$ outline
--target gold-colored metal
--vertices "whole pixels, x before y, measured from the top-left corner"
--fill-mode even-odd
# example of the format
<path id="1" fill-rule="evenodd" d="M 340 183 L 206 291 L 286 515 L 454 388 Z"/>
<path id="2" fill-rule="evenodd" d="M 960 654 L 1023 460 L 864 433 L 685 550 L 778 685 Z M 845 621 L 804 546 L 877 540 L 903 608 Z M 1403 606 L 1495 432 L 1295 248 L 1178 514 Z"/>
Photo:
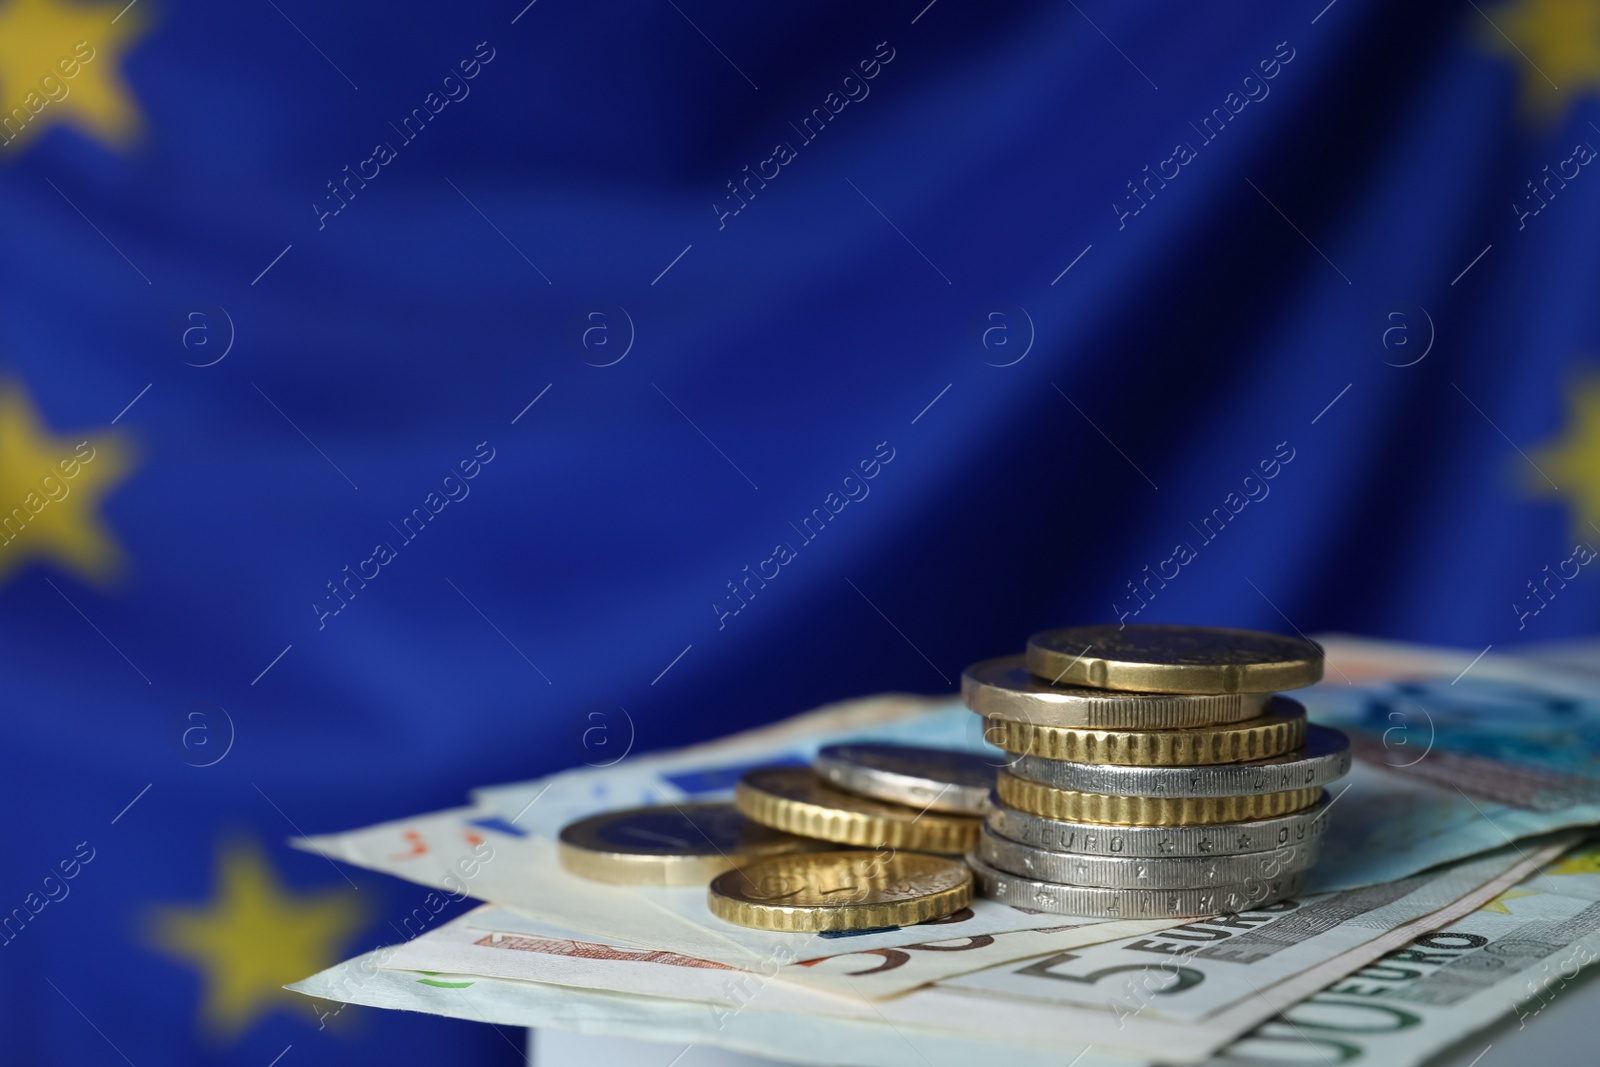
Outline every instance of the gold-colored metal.
<path id="1" fill-rule="evenodd" d="M 1170 729 L 1238 722 L 1265 714 L 1270 693 L 1181 694 L 1120 692 L 1077 685 L 1054 685 L 1030 672 L 1024 655 L 1013 655 L 979 662 L 966 668 L 961 679 L 961 698 L 977 714 L 1042 725 L 1102 729 Z"/>
<path id="2" fill-rule="evenodd" d="M 908 925 L 947 916 L 970 904 L 973 892 L 972 872 L 959 860 L 915 853 L 844 851 L 781 856 L 759 860 L 713 878 L 707 891 L 711 913 L 727 922 L 763 930 L 805 932 L 856 930 Z"/>
<path id="3" fill-rule="evenodd" d="M 1307 725 L 1303 706 L 1287 698 L 1274 698 L 1266 715 L 1227 725 L 1151 730 L 1110 730 L 1039 725 L 990 716 L 985 722 L 984 739 L 1004 750 L 1058 761 L 1150 767 L 1197 766 L 1240 762 L 1277 756 L 1301 747 L 1305 739 Z"/>
<path id="4" fill-rule="evenodd" d="M 1047 631 L 1033 635 L 1028 641 L 1027 666 L 1036 676 L 1054 685 L 1085 685 L 1103 689 L 1164 693 L 1263 693 L 1300 688 L 1314 684 L 1323 676 L 1323 653 L 1320 647 L 1302 638 L 1262 632 L 1210 627 L 1129 624 L 1122 626 L 1108 624 Z"/>
<path id="5" fill-rule="evenodd" d="M 976 844 L 981 819 L 930 811 L 871 799 L 833 788 L 807 767 L 769 767 L 747 772 L 736 785 L 735 804 L 739 811 L 758 823 L 793 834 L 844 844 L 957 854 L 966 852 Z"/>
<path id="6" fill-rule="evenodd" d="M 787 834 L 746 818 L 731 803 L 719 802 L 643 807 L 600 814 L 565 826 L 559 835 L 558 852 L 561 867 L 581 877 L 612 884 L 670 886 L 703 885 L 718 874 L 755 859 L 775 855 L 818 850 L 827 846 L 815 841 Z"/>
<path id="7" fill-rule="evenodd" d="M 1320 787 L 1246 796 L 1194 798 L 1157 798 L 1080 792 L 1044 786 L 1002 770 L 997 781 L 1000 800 L 1012 808 L 1044 818 L 1067 821 L 1129 826 L 1195 826 L 1273 818 L 1313 806 L 1322 794 Z"/>

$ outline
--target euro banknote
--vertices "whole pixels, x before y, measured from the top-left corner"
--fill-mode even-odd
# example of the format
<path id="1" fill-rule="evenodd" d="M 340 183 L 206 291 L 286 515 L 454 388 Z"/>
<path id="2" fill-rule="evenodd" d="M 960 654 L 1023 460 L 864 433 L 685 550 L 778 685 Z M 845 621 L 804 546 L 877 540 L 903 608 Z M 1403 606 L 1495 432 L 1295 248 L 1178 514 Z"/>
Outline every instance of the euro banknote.
<path id="1" fill-rule="evenodd" d="M 728 924 L 711 915 L 703 888 L 613 887 L 569 874 L 558 862 L 556 844 L 483 809 L 463 808 L 391 822 L 348 833 L 293 839 L 294 846 L 358 866 L 395 875 L 441 891 L 440 900 L 475 897 L 517 909 L 538 920 L 564 928 L 738 967 L 786 964 L 962 938 L 984 939 L 1008 932 L 1063 926 L 1063 917 L 1013 908 L 992 900 L 978 899 L 951 917 L 923 924 L 833 935 L 805 935 L 748 929 Z M 830 985 L 833 971 L 818 971 L 815 984 Z"/>
<path id="2" fill-rule="evenodd" d="M 792 1059 L 797 1045 L 810 1052 L 833 1045 L 811 1043 L 814 1035 L 881 1023 L 917 1048 L 951 1039 L 988 1041 L 995 1048 L 1068 1050 L 1067 1059 L 1086 1048 L 1178 1062 L 1195 1062 L 1273 1015 L 1279 994 L 1292 995 L 1298 981 L 1312 993 L 1337 975 L 1357 969 L 1429 925 L 1451 922 L 1504 891 L 1560 846 L 1520 851 L 1507 848 L 1434 875 L 1406 895 L 1411 907 L 1390 908 L 1386 919 L 1395 925 L 1352 947 L 1348 939 L 1326 935 L 1317 922 L 1269 965 L 1248 972 L 1259 980 L 1241 979 L 1239 968 L 1210 964 L 1212 984 L 1231 992 L 1231 998 L 1210 997 L 1211 1012 L 1162 1013 L 1121 1007 L 1097 993 L 1071 1002 L 1027 990 L 996 989 L 971 980 L 995 973 L 1010 979 L 1028 968 L 1011 963 L 878 1002 L 798 987 L 774 968 L 733 968 L 675 954 L 584 941 L 532 926 L 523 934 L 480 929 L 464 918 L 390 951 L 378 966 L 434 971 L 611 993 L 642 999 L 693 999 L 709 1023 L 697 1040 L 740 1048 L 723 1039 L 734 1025 L 742 1032 L 784 1035 L 772 1045 L 747 1050 Z M 1081 985 L 1091 993 L 1111 972 L 1088 973 L 1071 982 L 1058 952 L 1044 973 L 1023 974 L 1023 981 Z M 1161 960 L 1136 965 L 1152 976 L 1139 986 L 1158 996 L 1171 975 Z M 1416 907 L 1443 902 L 1444 908 L 1418 917 Z M 1273 996 L 1260 995 L 1259 982 L 1275 982 Z M 1179 972 L 1177 984 L 1199 984 Z M 652 1032 L 624 1031 L 628 1036 L 653 1037 Z M 1148 936 L 1164 938 L 1187 927 Z"/>
<path id="3" fill-rule="evenodd" d="M 569 874 L 556 861 L 555 838 L 568 822 L 608 809 L 728 796 L 740 773 L 750 766 L 808 760 L 821 745 L 843 738 L 873 737 L 986 751 L 999 763 L 1004 754 L 983 744 L 979 719 L 969 713 L 951 714 L 950 702 L 889 695 L 835 704 L 768 727 L 677 752 L 635 756 L 608 767 L 566 772 L 523 785 L 476 794 L 497 804 L 428 814 L 344 833 L 297 839 L 296 847 L 443 890 L 457 900 L 466 895 L 515 908 L 536 921 L 736 966 L 785 966 L 797 983 L 825 988 L 860 987 L 866 996 L 889 996 L 942 977 L 1007 959 L 1173 925 L 1166 921 L 1098 923 L 1024 911 L 981 898 L 947 919 L 910 928 L 808 936 L 744 929 L 712 917 L 702 888 L 618 887 L 589 882 Z M 999 936 L 1036 929 L 1052 931 L 1032 940 Z M 856 962 L 822 965 L 822 960 L 844 955 Z"/>
<path id="4" fill-rule="evenodd" d="M 1093 1006 L 1116 1020 L 1117 1032 L 1094 1041 L 1095 1047 L 1182 1063 L 1199 1062 L 1245 1032 L 1337 978 L 1357 970 L 1414 937 L 1471 913 L 1560 853 L 1566 842 L 1552 841 L 1544 844 L 1507 847 L 1424 874 L 1406 899 L 1365 919 L 1373 935 L 1355 945 L 1346 937 L 1320 936 L 1329 916 L 1282 936 L 1284 956 L 1264 967 L 1277 951 L 1251 964 L 1249 953 L 1226 968 L 1220 958 L 1201 964 L 1183 957 L 1175 969 L 1173 956 L 1156 963 L 1130 963 L 1113 953 L 1118 947 L 1133 952 L 1130 941 L 1091 946 L 1078 955 L 1112 959 L 1115 975 L 1097 969 L 1054 978 L 1031 971 L 1027 976 L 1039 983 L 1078 987 L 1065 996 L 1040 984 L 1018 984 L 1019 972 L 1033 966 L 1010 964 L 938 983 L 931 989 L 952 997 L 942 1010 L 953 1010 L 961 996 L 985 995 L 996 1024 L 1018 1040 L 1037 1041 L 1054 1028 L 1038 1024 L 1053 1012 L 1085 1012 Z M 941 1006 L 917 991 L 893 1003 L 909 1007 L 893 1014 L 907 1022 L 936 1026 Z M 1183 1008 L 1176 998 L 1195 993 L 1209 981 L 1210 987 L 1199 1000 L 1211 1009 Z M 1093 992 L 1109 977 L 1117 999 Z M 1206 924 L 1213 929 L 1246 916 L 1225 916 Z M 1450 901 L 1436 910 L 1417 914 L 1428 902 Z M 1162 997 L 1174 997 L 1172 1005 L 1150 1007 Z M 991 975 L 997 980 L 985 990 L 981 980 Z M 1270 936 L 1256 939 L 1261 947 L 1274 943 Z"/>
<path id="5" fill-rule="evenodd" d="M 1580 971 L 1600 958 L 1600 844 L 1592 841 L 1544 866 L 1540 871 L 1459 920 L 1426 934 L 1304 999 L 1222 1049 L 1214 1063 L 1219 1067 L 1257 1067 L 1275 1063 L 1306 1064 L 1328 1061 L 1351 1067 L 1413 1067 L 1508 1015 L 1503 1040 L 1510 1049 L 1515 1034 L 1539 1024 L 1541 1015 L 1576 983 Z"/>
<path id="6" fill-rule="evenodd" d="M 1156 933 L 1181 924 L 1186 920 L 1127 920 L 1107 922 L 1059 917 L 1050 926 L 1032 930 L 943 937 L 942 924 L 927 924 L 928 941 L 895 947 L 866 948 L 786 963 L 768 959 L 759 970 L 781 981 L 866 999 L 882 999 L 949 977 L 1039 955 L 1065 951 L 1099 942 Z M 501 935 L 543 938 L 572 936 L 514 910 L 486 904 L 462 917 L 460 923 L 477 931 L 478 937 Z M 424 967 L 423 961 L 402 949 L 394 965 Z M 528 975 L 494 970 L 478 972 L 512 978 Z M 623 942 L 610 941 L 615 948 L 638 948 Z M 450 969 L 442 960 L 431 960 L 442 969 Z"/>
<path id="7" fill-rule="evenodd" d="M 809 1018 L 764 1011 L 728 1011 L 723 1005 L 484 976 L 418 972 L 385 968 L 386 950 L 375 950 L 287 986 L 308 997 L 308 1011 L 324 1021 L 355 1005 L 413 1011 L 503 1026 L 555 1028 L 578 1033 L 628 1037 L 662 1043 L 664 1065 L 690 1045 L 704 1044 L 795 1063 L 847 1067 L 969 1067 L 973 1064 L 1002 1062 L 1012 1067 L 1130 1067 L 1129 1060 L 1095 1052 L 1078 1042 L 1064 1057 L 1062 1048 L 1013 1045 L 1002 1038 L 919 1032 L 876 1018 Z"/>
<path id="8" fill-rule="evenodd" d="M 1591 755 L 1600 749 L 1600 689 L 1590 677 L 1504 657 L 1450 677 L 1431 673 L 1442 665 L 1438 659 L 1362 642 L 1361 653 L 1377 663 L 1348 659 L 1363 684 L 1345 684 L 1333 673 L 1304 696 L 1310 714 L 1317 720 L 1348 733 L 1357 759 L 1330 816 L 1323 861 L 1313 872 L 1314 889 L 1341 889 L 1396 880 L 1433 865 L 1549 830 L 1600 823 L 1600 766 Z M 1371 676 L 1379 665 L 1396 677 L 1381 681 Z M 1330 643 L 1330 665 L 1337 662 L 1338 643 Z"/>
<path id="9" fill-rule="evenodd" d="M 1550 858 L 1572 843 L 1570 836 L 1550 842 L 1511 846 L 1392 883 L 1283 901 L 1263 908 L 1191 923 L 1154 934 L 1108 942 L 1021 963 L 1012 963 L 945 980 L 940 985 L 1025 1002 L 1103 1009 L 1123 1019 L 1168 1021 L 1192 1027 L 1271 1005 L 1274 993 L 1298 977 L 1334 959 L 1346 964 L 1383 955 L 1375 946 L 1420 923 L 1437 925 L 1441 916 L 1472 910 L 1462 902 L 1485 896 L 1486 887 L 1522 879 L 1532 860 Z"/>

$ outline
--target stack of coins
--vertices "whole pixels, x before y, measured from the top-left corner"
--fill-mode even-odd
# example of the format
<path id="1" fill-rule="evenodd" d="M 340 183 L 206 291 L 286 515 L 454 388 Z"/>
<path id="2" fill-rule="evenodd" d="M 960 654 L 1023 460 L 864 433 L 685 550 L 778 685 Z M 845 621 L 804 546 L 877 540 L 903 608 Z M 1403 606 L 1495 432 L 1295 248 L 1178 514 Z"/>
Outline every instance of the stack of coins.
<path id="1" fill-rule="evenodd" d="M 744 774 L 736 787 L 734 802 L 739 811 L 756 823 L 794 835 L 851 846 L 959 855 L 975 847 L 994 783 L 994 768 L 981 758 L 958 752 L 884 744 L 840 744 L 821 748 L 812 766 L 779 766 L 759 768 Z"/>
<path id="2" fill-rule="evenodd" d="M 1303 706 L 1273 691 L 1311 685 L 1322 677 L 1323 652 L 1309 641 L 1272 634 L 1203 627 L 1110 625 L 1053 630 L 1032 636 L 1025 655 L 980 662 L 963 673 L 962 694 L 969 708 L 985 717 L 985 738 L 1009 754 L 998 777 L 994 804 L 969 859 L 980 892 L 1015 906 L 1099 918 L 1197 917 L 1262 907 L 1298 893 L 1317 854 L 1329 802 L 1323 787 L 1349 771 L 1349 742 L 1340 732 L 1306 722 Z"/>
<path id="3" fill-rule="evenodd" d="M 570 872 L 601 882 L 668 887 L 707 883 L 710 912 L 728 922 L 759 929 L 804 932 L 849 931 L 910 924 L 946 917 L 969 905 L 973 894 L 973 876 L 958 856 L 975 847 L 994 783 L 994 766 L 980 758 L 957 752 L 882 744 L 839 744 L 820 749 L 813 766 L 770 766 L 746 772 L 738 783 L 734 803 L 675 804 L 599 814 L 566 826 L 559 835 L 559 861 Z"/>
<path id="4" fill-rule="evenodd" d="M 560 831 L 558 856 L 564 869 L 588 879 L 613 884 L 668 887 L 708 884 L 708 902 L 712 913 L 728 922 L 766 930 L 820 932 L 904 925 L 947 916 L 969 904 L 973 892 L 972 875 L 959 860 L 910 852 L 834 851 L 828 841 L 794 835 L 751 821 L 730 803 L 689 803 L 628 809 L 600 814 L 572 823 Z M 967 840 L 975 834 L 975 826 L 967 829 Z"/>
<path id="5" fill-rule="evenodd" d="M 735 807 L 755 824 L 801 838 L 874 850 L 774 857 L 719 877 L 710 885 L 710 906 L 715 915 L 733 923 L 788 930 L 849 930 L 910 923 L 948 916 L 971 902 L 972 877 L 957 857 L 976 846 L 994 782 L 994 768 L 981 758 L 958 752 L 896 745 L 863 743 L 831 745 L 820 750 L 811 767 L 783 766 L 760 768 L 744 773 L 735 790 Z"/>

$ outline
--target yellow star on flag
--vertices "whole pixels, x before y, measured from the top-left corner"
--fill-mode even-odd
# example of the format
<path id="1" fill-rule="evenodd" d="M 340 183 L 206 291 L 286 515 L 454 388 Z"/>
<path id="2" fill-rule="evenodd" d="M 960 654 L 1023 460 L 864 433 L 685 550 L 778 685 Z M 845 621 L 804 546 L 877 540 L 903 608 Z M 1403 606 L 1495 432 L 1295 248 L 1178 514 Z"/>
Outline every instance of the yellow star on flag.
<path id="1" fill-rule="evenodd" d="M 1530 477 L 1527 484 L 1536 495 L 1561 495 L 1567 499 L 1574 511 L 1574 527 L 1580 539 L 1600 549 L 1600 376 L 1591 374 L 1575 382 L 1568 395 L 1569 416 L 1563 437 L 1533 452 L 1532 461 L 1543 475 Z"/>
<path id="2" fill-rule="evenodd" d="M 1600 874 L 1600 849 L 1592 848 L 1586 850 L 1569 854 L 1545 872 L 1550 875 L 1567 875 Z"/>
<path id="3" fill-rule="evenodd" d="M 203 984 L 200 1023 L 214 1037 L 229 1039 L 242 1035 L 270 1011 L 282 1007 L 306 1013 L 305 999 L 281 987 L 334 965 L 366 917 L 352 890 L 340 889 L 298 894 L 280 883 L 258 845 L 247 841 L 233 841 L 220 848 L 212 900 L 203 904 L 158 906 L 149 915 L 147 938 L 155 949 L 199 969 Z"/>
<path id="4" fill-rule="evenodd" d="M 1481 906 L 1478 910 L 1510 915 L 1514 913 L 1507 907 L 1505 902 L 1522 898 L 1541 895 L 1536 891 L 1517 889 L 1513 888 L 1505 891 L 1489 902 Z"/>
<path id="5" fill-rule="evenodd" d="M 1482 13 L 1489 24 L 1481 26 L 1481 41 L 1519 68 L 1522 77 L 1521 104 L 1527 116 L 1549 123 L 1560 118 L 1580 94 L 1600 90 L 1600 5 L 1591 0 L 1518 0 Z"/>
<path id="6" fill-rule="evenodd" d="M 29 561 L 49 561 L 92 583 L 107 584 L 118 575 L 122 562 L 120 549 L 100 521 L 98 506 L 100 499 L 125 477 L 132 464 L 132 447 L 118 435 L 55 437 L 48 432 L 28 394 L 18 384 L 0 382 L 0 584 Z"/>
<path id="7" fill-rule="evenodd" d="M 94 4 L 62 0 L 0 0 L 0 158 L 17 153 L 51 125 L 67 124 L 111 147 L 123 147 L 140 131 L 142 118 L 122 74 L 122 58 L 146 29 L 139 9 L 118 3 Z"/>

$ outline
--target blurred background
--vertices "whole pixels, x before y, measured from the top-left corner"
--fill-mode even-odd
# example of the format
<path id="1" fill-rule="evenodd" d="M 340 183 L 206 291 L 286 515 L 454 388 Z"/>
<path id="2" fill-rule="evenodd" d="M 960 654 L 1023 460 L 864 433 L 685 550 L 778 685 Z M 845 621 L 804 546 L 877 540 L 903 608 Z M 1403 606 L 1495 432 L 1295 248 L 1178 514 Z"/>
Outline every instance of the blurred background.
<path id="1" fill-rule="evenodd" d="M 965 663 L 1014 650 L 1044 626 L 1128 619 L 1344 633 L 1501 651 L 1593 633 L 1600 622 L 1600 326 L 1599 5 L 1591 0 L 1137 4 L 1073 2 L 758 5 L 689 0 L 353 5 L 0 0 L 0 593 L 5 605 L 4 863 L 0 863 L 0 1044 L 27 1064 L 518 1063 L 522 1034 L 356 1007 L 326 1018 L 280 985 L 401 936 L 424 890 L 287 849 L 283 841 L 461 803 L 468 788 L 695 741 L 871 691 L 951 692 Z"/>

